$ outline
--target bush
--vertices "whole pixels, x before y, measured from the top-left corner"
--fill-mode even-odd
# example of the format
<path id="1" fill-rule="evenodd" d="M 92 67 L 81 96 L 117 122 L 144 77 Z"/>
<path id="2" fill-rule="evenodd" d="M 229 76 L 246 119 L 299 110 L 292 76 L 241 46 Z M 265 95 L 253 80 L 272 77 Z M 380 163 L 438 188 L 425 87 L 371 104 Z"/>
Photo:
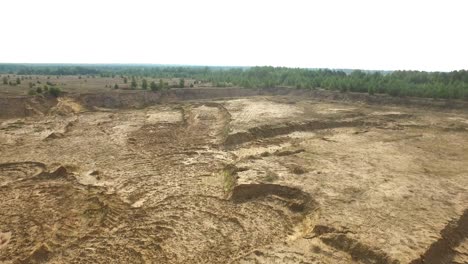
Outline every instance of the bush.
<path id="1" fill-rule="evenodd" d="M 48 91 L 49 94 L 55 97 L 59 97 L 60 96 L 62 92 L 60 88 L 56 87 L 50 87 Z"/>
<path id="2" fill-rule="evenodd" d="M 153 81 L 150 83 L 150 88 L 152 91 L 156 91 L 160 89 L 159 88 L 157 84 Z"/>
<path id="3" fill-rule="evenodd" d="M 276 173 L 272 171 L 268 170 L 267 169 L 266 174 L 264 178 L 264 181 L 269 182 L 273 182 L 279 179 L 279 175 Z"/>
<path id="4" fill-rule="evenodd" d="M 43 90 L 42 89 L 41 87 L 37 87 L 36 90 L 37 93 L 41 94 Z"/>

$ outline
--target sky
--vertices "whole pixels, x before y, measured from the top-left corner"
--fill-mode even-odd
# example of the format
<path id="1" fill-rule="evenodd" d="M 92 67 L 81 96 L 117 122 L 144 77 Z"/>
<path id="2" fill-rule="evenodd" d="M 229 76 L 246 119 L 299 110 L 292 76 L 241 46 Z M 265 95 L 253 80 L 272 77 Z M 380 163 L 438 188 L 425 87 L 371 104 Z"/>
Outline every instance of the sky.
<path id="1" fill-rule="evenodd" d="M 17 63 L 135 63 L 236 66 L 279 66 L 312 68 L 446 71 L 468 69 L 468 0 L 404 0 L 308 0 L 261 1 L 253 0 L 176 0 L 166 1 L 134 0 L 128 1 L 112 0 L 1 0 L 0 62 Z"/>

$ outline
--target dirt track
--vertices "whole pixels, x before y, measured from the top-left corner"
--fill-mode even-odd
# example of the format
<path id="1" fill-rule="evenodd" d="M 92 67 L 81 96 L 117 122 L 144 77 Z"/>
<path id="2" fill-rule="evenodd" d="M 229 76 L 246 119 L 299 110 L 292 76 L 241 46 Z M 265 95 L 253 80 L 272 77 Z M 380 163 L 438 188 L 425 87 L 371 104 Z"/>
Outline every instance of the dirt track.
<path id="1" fill-rule="evenodd" d="M 372 106 L 361 104 L 302 100 L 295 97 L 252 97 L 242 99 L 180 102 L 127 110 L 94 108 L 75 100 L 62 100 L 44 116 L 3 120 L 0 127 L 0 262 L 7 263 L 363 263 L 468 263 L 468 247 L 466 217 L 468 198 L 468 114 L 465 110 L 438 111 L 399 107 Z"/>

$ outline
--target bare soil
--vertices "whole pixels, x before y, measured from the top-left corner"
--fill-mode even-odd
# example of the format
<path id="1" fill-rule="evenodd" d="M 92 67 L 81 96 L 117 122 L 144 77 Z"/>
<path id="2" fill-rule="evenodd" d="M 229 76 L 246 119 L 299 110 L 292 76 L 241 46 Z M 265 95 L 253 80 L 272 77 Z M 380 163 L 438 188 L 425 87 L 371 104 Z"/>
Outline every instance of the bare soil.
<path id="1" fill-rule="evenodd" d="M 466 109 L 429 108 L 370 104 L 348 100 L 335 101 L 293 96 L 249 96 L 237 98 L 213 99 L 220 96 L 192 90 L 187 92 L 174 92 L 161 101 L 161 95 L 154 94 L 142 101 L 140 95 L 131 94 L 108 97 L 104 94 L 71 96 L 52 101 L 29 103 L 32 98 L 20 99 L 38 111 L 24 114 L 11 110 L 0 122 L 0 263 L 468 263 L 468 113 Z"/>

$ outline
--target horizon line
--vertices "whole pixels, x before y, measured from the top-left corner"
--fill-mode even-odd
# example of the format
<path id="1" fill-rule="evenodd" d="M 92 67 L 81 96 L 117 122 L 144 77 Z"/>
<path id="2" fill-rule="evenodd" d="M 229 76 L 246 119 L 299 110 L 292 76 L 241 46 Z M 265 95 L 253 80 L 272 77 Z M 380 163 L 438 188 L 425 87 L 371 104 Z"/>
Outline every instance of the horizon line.
<path id="1" fill-rule="evenodd" d="M 130 66 L 154 66 L 159 67 L 163 66 L 170 67 L 200 67 L 217 68 L 215 67 L 224 68 L 242 68 L 265 67 L 282 68 L 299 69 L 322 70 L 320 69 L 337 70 L 359 70 L 364 71 L 383 72 L 406 71 L 433 72 L 446 72 L 446 73 L 458 71 L 467 71 L 468 69 L 442 70 L 431 70 L 409 69 L 385 69 L 353 68 L 339 67 L 341 68 L 331 67 L 307 67 L 293 66 L 295 67 L 287 66 L 259 65 L 230 65 L 190 64 L 168 63 L 152 63 L 122 62 L 114 62 L 110 63 L 106 62 L 0 62 L 0 65 L 6 65 L 4 64 L 15 65 L 63 65 L 65 66 L 82 65 L 109 66 L 107 65 Z"/>

